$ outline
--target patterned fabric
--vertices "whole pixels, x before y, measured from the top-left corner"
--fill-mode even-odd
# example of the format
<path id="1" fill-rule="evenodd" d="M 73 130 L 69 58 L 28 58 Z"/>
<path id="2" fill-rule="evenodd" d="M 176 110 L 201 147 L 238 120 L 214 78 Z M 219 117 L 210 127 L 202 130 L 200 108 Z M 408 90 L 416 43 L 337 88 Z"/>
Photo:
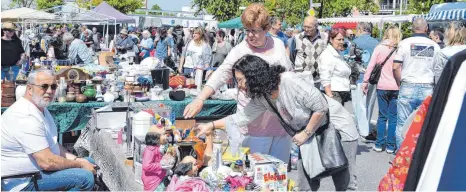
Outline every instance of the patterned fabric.
<path id="1" fill-rule="evenodd" d="M 74 39 L 70 45 L 68 51 L 68 59 L 72 60 L 70 61 L 72 62 L 88 64 L 93 63 L 93 59 L 91 53 L 89 49 L 83 41 L 79 39 Z"/>
<path id="2" fill-rule="evenodd" d="M 101 102 L 75 103 L 71 101 L 66 103 L 53 103 L 49 106 L 47 108 L 51 114 L 57 126 L 59 133 L 80 130 L 84 129 L 90 118 L 91 112 L 94 107 L 104 107 L 107 103 Z M 232 114 L 236 111 L 236 101 L 209 100 L 205 100 L 202 111 L 195 117 L 215 117 L 220 118 Z M 162 103 L 171 107 L 173 113 L 175 113 L 176 117 L 183 117 L 184 108 L 191 102 L 191 99 L 186 99 L 183 101 L 175 101 L 169 100 L 154 102 L 151 101 L 142 103 L 139 103 L 148 106 L 155 103 Z M 2 107 L 1 110 L 2 113 L 8 109 L 7 107 Z M 121 105 L 118 103 L 113 103 L 113 105 Z M 123 104 L 127 103 L 120 103 Z"/>
<path id="3" fill-rule="evenodd" d="M 397 153 L 387 174 L 384 176 L 379 184 L 378 191 L 403 191 L 404 186 L 408 173 L 409 168 L 412 160 L 412 156 L 416 147 L 418 138 L 426 115 L 431 101 L 433 96 L 428 96 L 421 105 L 406 135 L 406 137 Z"/>
<path id="4" fill-rule="evenodd" d="M 305 36 L 304 32 L 303 32 L 295 37 L 296 43 L 297 57 L 295 61 L 296 68 L 294 69 L 297 71 L 310 71 L 314 78 L 314 81 L 316 81 L 320 78 L 319 75 L 319 70 L 318 68 L 319 64 L 317 59 L 320 55 L 325 49 L 327 45 L 327 38 L 325 34 L 318 33 L 316 38 L 312 40 Z"/>

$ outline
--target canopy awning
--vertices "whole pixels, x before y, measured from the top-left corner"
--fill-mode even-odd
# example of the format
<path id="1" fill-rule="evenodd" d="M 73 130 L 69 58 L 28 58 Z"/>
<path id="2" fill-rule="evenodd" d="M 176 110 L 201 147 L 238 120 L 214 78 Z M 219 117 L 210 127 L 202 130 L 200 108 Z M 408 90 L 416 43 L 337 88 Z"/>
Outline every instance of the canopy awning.
<path id="1" fill-rule="evenodd" d="M 53 17 L 56 15 L 42 11 L 40 11 L 24 7 L 20 8 L 14 9 L 12 9 L 4 11 L 1 13 L 1 18 L 2 22 L 9 21 L 13 22 L 17 22 L 21 19 L 45 19 L 43 20 L 55 18 Z"/>
<path id="2" fill-rule="evenodd" d="M 437 4 L 431 7 L 429 14 L 418 16 L 422 17 L 428 21 L 463 21 L 466 19 L 466 2 L 457 2 L 455 3 L 449 3 Z"/>
<path id="3" fill-rule="evenodd" d="M 92 10 L 95 12 L 104 15 L 114 18 L 115 18 L 117 23 L 135 23 L 135 19 L 120 12 L 106 2 L 104 1 Z"/>
<path id="4" fill-rule="evenodd" d="M 372 15 L 370 16 L 366 16 L 348 17 L 328 18 L 318 19 L 319 24 L 320 23 L 350 23 L 367 22 L 371 23 L 392 22 L 396 23 L 403 22 L 412 22 L 413 18 L 417 15 Z"/>
<path id="5" fill-rule="evenodd" d="M 242 18 L 239 17 L 226 21 L 223 22 L 218 24 L 218 28 L 243 28 L 243 23 L 242 25 L 241 19 Z"/>
<path id="6" fill-rule="evenodd" d="M 356 22 L 352 23 L 348 23 L 338 22 L 339 23 L 335 23 L 332 27 L 333 28 L 339 28 L 352 29 L 356 29 L 357 25 L 357 23 Z"/>

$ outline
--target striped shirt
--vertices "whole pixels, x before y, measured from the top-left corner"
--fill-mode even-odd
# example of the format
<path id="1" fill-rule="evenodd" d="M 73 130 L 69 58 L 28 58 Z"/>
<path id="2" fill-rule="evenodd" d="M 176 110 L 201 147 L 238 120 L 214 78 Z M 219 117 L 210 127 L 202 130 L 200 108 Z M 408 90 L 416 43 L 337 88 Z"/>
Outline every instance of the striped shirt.
<path id="1" fill-rule="evenodd" d="M 70 59 L 72 63 L 76 63 L 83 64 L 81 63 L 88 64 L 92 64 L 94 61 L 90 52 L 90 50 L 82 40 L 78 39 L 74 39 L 70 45 L 69 47 L 68 54 L 68 59 Z"/>

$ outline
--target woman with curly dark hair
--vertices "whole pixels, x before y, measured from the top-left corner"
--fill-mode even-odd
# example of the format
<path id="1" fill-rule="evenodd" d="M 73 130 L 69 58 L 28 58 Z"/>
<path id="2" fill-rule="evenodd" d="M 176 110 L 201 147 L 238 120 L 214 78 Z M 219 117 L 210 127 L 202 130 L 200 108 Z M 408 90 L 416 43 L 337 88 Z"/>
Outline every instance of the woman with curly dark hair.
<path id="1" fill-rule="evenodd" d="M 266 35 L 271 26 L 269 13 L 262 3 L 253 3 L 248 6 L 242 14 L 241 19 L 247 38 L 235 46 L 228 54 L 223 62 L 212 74 L 203 89 L 193 101 L 184 109 L 184 118 L 192 118 L 201 111 L 204 105 L 204 101 L 213 95 L 232 79 L 233 73 L 233 65 L 241 58 L 245 55 L 250 54 L 260 57 L 265 60 L 271 65 L 280 65 L 286 68 L 286 70 L 292 70 L 291 62 L 286 54 L 286 49 L 281 40 Z M 223 119 L 208 123 L 197 125 L 200 127 L 218 128 L 227 126 L 236 129 L 245 137 L 244 142 L 236 142 L 250 148 L 251 153 L 259 153 L 271 155 L 285 162 L 289 162 L 290 156 L 289 152 L 291 149 L 291 138 L 283 129 L 280 124 L 276 115 L 262 107 L 255 108 L 256 99 L 252 99 L 241 92 L 238 93 L 237 111 L 250 110 L 246 113 L 253 113 L 252 117 L 258 117 L 252 122 L 244 121 L 240 114 L 229 116 Z"/>
<path id="2" fill-rule="evenodd" d="M 238 88 L 248 96 L 256 101 L 254 106 L 255 110 L 264 109 L 275 113 L 284 120 L 281 123 L 288 134 L 293 137 L 292 141 L 300 147 L 300 155 L 301 159 L 298 163 L 298 172 L 302 173 L 299 183 L 300 190 L 316 190 L 319 188 L 323 170 L 318 149 L 315 143 L 314 134 L 320 127 L 335 129 L 341 136 L 341 143 L 344 153 L 348 160 L 349 167 L 337 172 L 331 174 L 337 191 L 343 191 L 347 189 L 350 179 L 350 173 L 355 162 L 358 133 L 351 115 L 339 102 L 331 99 L 320 92 L 314 85 L 312 77 L 301 73 L 287 72 L 283 66 L 278 65 L 272 66 L 258 56 L 246 55 L 239 59 L 233 67 L 234 78 L 238 84 Z M 250 121 L 256 118 L 254 114 L 250 112 L 252 109 L 246 106 L 245 110 L 237 112 L 234 117 L 246 121 Z M 205 127 L 201 127 L 199 134 L 204 134 L 212 130 Z M 330 123 L 327 124 L 327 117 L 330 117 Z M 282 152 L 290 154 L 287 150 Z M 330 112 L 329 116 L 326 115 Z"/>

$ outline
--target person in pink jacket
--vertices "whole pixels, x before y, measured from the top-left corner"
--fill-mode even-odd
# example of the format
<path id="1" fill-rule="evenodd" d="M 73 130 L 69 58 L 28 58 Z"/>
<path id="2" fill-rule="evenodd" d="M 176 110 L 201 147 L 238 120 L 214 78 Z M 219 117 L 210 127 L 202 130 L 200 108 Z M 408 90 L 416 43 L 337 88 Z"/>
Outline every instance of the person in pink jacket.
<path id="1" fill-rule="evenodd" d="M 396 149 L 395 133 L 397 121 L 397 101 L 399 88 L 395 80 L 393 73 L 393 60 L 395 53 L 393 53 L 383 66 L 378 84 L 377 85 L 377 98 L 379 109 L 379 113 L 377 123 L 377 137 L 375 145 L 373 148 L 374 151 L 381 152 L 385 146 L 387 153 L 393 153 Z M 369 78 L 374 66 L 382 64 L 385 60 L 396 47 L 402 38 L 401 31 L 395 26 L 391 26 L 385 31 L 383 40 L 375 49 L 373 53 L 364 77 L 363 88 L 364 92 L 367 93 L 368 83 Z M 388 121 L 388 126 L 387 135 L 385 133 L 387 121 Z"/>
<path id="2" fill-rule="evenodd" d="M 164 145 L 167 144 L 167 136 L 163 133 L 164 131 L 158 132 L 150 132 L 146 134 L 145 140 L 146 146 L 144 150 L 142 158 L 143 158 L 142 163 L 142 179 L 145 191 L 164 191 L 165 187 L 163 181 L 166 175 L 166 170 L 162 168 L 161 163 L 162 158 L 164 153 Z"/>

